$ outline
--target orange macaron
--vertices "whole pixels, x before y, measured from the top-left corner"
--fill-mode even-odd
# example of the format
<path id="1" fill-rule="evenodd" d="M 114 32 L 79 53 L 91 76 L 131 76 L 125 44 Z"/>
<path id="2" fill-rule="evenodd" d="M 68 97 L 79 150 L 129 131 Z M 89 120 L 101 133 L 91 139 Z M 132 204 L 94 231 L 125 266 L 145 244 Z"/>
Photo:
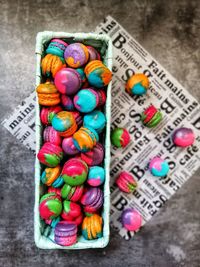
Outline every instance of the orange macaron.
<path id="1" fill-rule="evenodd" d="M 60 103 L 60 94 L 57 90 L 54 84 L 50 83 L 51 82 L 47 82 L 45 83 L 41 83 L 36 89 L 38 96 L 38 100 L 40 105 L 49 106 L 54 106 Z"/>

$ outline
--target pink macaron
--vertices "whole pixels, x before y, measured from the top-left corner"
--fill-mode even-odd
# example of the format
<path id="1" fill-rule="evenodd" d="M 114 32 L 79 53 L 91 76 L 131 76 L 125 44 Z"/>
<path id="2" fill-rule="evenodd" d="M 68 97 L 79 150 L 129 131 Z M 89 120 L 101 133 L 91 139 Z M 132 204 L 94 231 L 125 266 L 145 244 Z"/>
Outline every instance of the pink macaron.
<path id="1" fill-rule="evenodd" d="M 61 145 L 62 139 L 58 132 L 51 126 L 48 126 L 44 129 L 43 134 L 43 138 L 44 142 L 49 142 L 59 146 Z"/>

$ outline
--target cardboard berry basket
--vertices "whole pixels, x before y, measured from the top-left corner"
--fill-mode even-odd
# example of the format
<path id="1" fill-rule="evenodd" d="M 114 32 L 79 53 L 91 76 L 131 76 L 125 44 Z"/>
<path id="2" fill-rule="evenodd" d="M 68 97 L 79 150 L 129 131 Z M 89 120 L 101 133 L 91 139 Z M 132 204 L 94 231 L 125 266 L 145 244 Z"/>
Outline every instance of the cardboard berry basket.
<path id="1" fill-rule="evenodd" d="M 103 237 L 98 239 L 90 240 L 86 240 L 80 235 L 76 244 L 68 247 L 59 246 L 54 241 L 54 234 L 52 230 L 48 237 L 43 236 L 44 228 L 44 222 L 40 219 L 39 210 L 39 203 L 41 195 L 44 193 L 45 186 L 40 183 L 40 177 L 43 167 L 37 158 L 37 154 L 42 144 L 42 131 L 43 127 L 40 120 L 40 106 L 38 103 L 38 99 L 36 99 L 36 149 L 35 170 L 35 196 L 34 219 L 34 236 L 36 247 L 43 249 L 78 249 L 99 248 L 103 248 L 108 244 L 109 238 L 109 221 L 110 201 L 109 178 L 110 152 L 110 125 L 111 103 L 111 81 L 107 87 L 107 98 L 104 110 L 106 116 L 107 122 L 105 129 L 104 139 L 105 153 L 104 163 L 105 173 L 105 182 L 103 187 L 104 197 L 104 203 L 102 211 L 103 223 Z M 41 59 L 48 44 L 52 38 L 61 38 L 68 43 L 79 42 L 93 46 L 98 49 L 103 56 L 103 62 L 111 71 L 112 67 L 112 43 L 109 36 L 91 33 L 75 33 L 55 32 L 45 31 L 37 33 L 36 44 L 36 87 L 43 81 L 41 71 Z"/>

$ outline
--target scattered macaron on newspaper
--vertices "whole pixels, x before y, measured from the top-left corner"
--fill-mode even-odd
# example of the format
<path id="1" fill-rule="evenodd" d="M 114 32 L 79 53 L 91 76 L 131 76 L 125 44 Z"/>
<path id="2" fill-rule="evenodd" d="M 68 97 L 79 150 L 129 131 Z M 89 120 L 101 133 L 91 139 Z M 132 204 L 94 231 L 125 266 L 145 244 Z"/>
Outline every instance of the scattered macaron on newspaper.
<path id="1" fill-rule="evenodd" d="M 36 151 L 35 174 L 35 199 L 34 222 L 34 233 L 36 246 L 43 249 L 74 249 L 103 248 L 108 244 L 110 233 L 109 227 L 110 197 L 110 188 L 109 184 L 110 170 L 110 127 L 111 105 L 112 57 L 112 44 L 110 38 L 105 35 L 87 33 L 41 32 L 37 34 L 36 45 L 36 55 L 37 59 L 36 74 L 36 92 L 37 96 L 36 113 Z"/>

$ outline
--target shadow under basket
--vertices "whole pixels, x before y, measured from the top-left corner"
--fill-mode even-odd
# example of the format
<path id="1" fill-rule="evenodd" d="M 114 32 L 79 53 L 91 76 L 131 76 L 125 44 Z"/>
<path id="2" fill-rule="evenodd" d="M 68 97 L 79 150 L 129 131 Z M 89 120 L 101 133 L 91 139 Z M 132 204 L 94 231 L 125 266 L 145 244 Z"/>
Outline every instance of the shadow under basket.
<path id="1" fill-rule="evenodd" d="M 105 156 L 103 165 L 105 169 L 105 182 L 103 187 L 104 199 L 104 203 L 101 215 L 103 219 L 103 236 L 100 238 L 92 240 L 86 240 L 80 235 L 78 238 L 77 243 L 71 246 L 63 246 L 57 245 L 54 241 L 54 234 L 53 229 L 47 238 L 44 234 L 44 223 L 39 214 L 39 203 L 41 195 L 44 193 L 45 186 L 40 182 L 40 178 L 43 166 L 42 166 L 37 158 L 38 152 L 42 144 L 42 125 L 40 119 L 40 107 L 36 94 L 36 148 L 35 171 L 35 195 L 34 218 L 34 236 L 36 247 L 43 249 L 78 249 L 99 248 L 103 248 L 108 244 L 110 232 L 109 227 L 110 198 L 110 193 L 109 182 L 110 178 L 109 174 L 110 168 L 110 125 L 111 103 L 111 81 L 107 87 L 107 98 L 104 110 L 106 117 L 106 123 L 105 132 L 103 136 L 103 143 L 105 147 Z M 91 33 L 75 33 L 55 32 L 46 31 L 37 33 L 36 44 L 36 86 L 38 86 L 43 80 L 41 72 L 41 59 L 45 52 L 45 50 L 52 38 L 60 38 L 68 43 L 78 42 L 82 42 L 83 44 L 92 46 L 98 50 L 102 56 L 103 62 L 111 71 L 112 67 L 112 43 L 110 38 L 106 35 Z"/>

